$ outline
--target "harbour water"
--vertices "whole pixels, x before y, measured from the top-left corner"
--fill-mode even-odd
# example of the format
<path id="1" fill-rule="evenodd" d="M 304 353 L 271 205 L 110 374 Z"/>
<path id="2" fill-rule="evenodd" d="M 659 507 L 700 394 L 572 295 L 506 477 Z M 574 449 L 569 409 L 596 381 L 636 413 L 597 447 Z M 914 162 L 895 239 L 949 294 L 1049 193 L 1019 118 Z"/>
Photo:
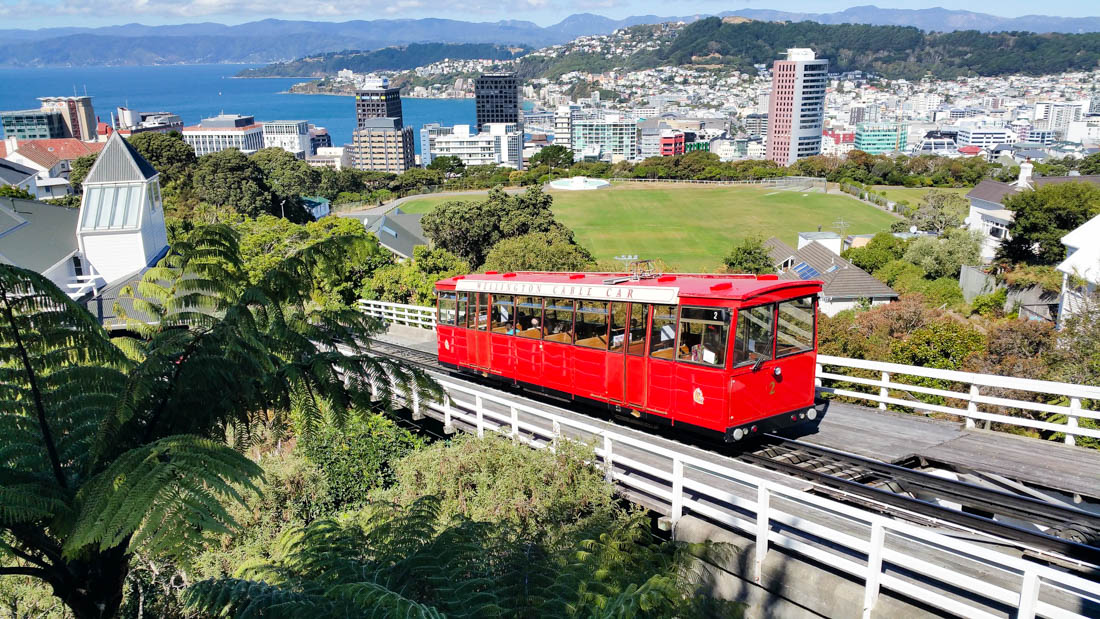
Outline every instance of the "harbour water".
<path id="1" fill-rule="evenodd" d="M 89 94 L 100 121 L 110 122 L 110 115 L 119 105 L 142 112 L 166 111 L 179 114 L 187 125 L 196 124 L 202 118 L 223 112 L 255 115 L 257 120 L 303 120 L 328 129 L 336 146 L 350 142 L 355 123 L 354 98 L 345 96 L 286 94 L 288 88 L 303 78 L 232 79 L 239 70 L 255 65 L 218 64 L 116 67 L 42 68 L 0 68 L 0 111 L 38 108 L 37 97 Z M 403 98 L 404 123 L 416 129 L 417 151 L 420 152 L 419 129 L 424 123 L 437 122 L 446 125 L 475 123 L 475 102 L 471 99 L 419 99 Z"/>

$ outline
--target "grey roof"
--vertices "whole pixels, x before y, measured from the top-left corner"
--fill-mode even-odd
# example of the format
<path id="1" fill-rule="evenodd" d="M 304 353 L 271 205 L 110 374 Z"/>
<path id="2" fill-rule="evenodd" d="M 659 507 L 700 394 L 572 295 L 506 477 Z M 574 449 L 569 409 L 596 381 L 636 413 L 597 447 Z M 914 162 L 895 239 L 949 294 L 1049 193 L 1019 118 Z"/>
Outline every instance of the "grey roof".
<path id="1" fill-rule="evenodd" d="M 21 183 L 31 176 L 34 176 L 37 172 L 29 167 L 4 159 L 0 159 L 0 184 L 15 185 Z"/>
<path id="2" fill-rule="evenodd" d="M 85 306 L 100 322 L 108 331 L 126 328 L 126 321 L 118 316 L 115 306 L 120 305 L 130 318 L 147 322 L 151 321 L 152 317 L 145 313 L 135 309 L 132 298 L 120 296 L 122 291 L 126 286 L 133 286 L 133 292 L 137 297 L 137 286 L 141 281 L 147 271 L 168 253 L 169 248 L 165 247 L 150 261 L 149 265 L 141 268 L 98 290 L 83 300 Z"/>
<path id="3" fill-rule="evenodd" d="M 108 140 L 107 144 L 100 152 L 92 168 L 83 182 L 84 184 L 138 181 L 144 181 L 152 178 L 158 174 L 154 167 L 138 153 L 134 147 L 117 132 L 114 132 Z"/>
<path id="4" fill-rule="evenodd" d="M 840 257 L 819 243 L 812 242 L 796 250 L 773 237 L 763 243 L 774 263 L 778 265 L 791 258 L 797 268 L 803 263 L 817 273 L 805 278 L 793 269 L 781 273 L 779 278 L 787 280 L 816 279 L 823 282 L 823 296 L 828 299 L 897 298 L 898 294 L 888 286 L 861 269 Z"/>
<path id="5" fill-rule="evenodd" d="M 1016 192 L 1016 187 L 1011 184 L 985 179 L 965 195 L 968 199 L 973 198 L 1001 205 L 1006 196 Z M 1100 175 L 1080 175 L 1078 176 L 1041 177 L 1032 177 L 1031 182 L 1032 186 L 1037 188 L 1049 185 L 1070 182 L 1085 182 L 1100 185 Z"/>
<path id="6" fill-rule="evenodd" d="M 404 258 L 411 258 L 415 247 L 419 245 L 429 245 L 419 223 L 424 214 L 414 214 L 404 213 L 399 209 L 383 215 L 365 215 L 362 220 L 368 231 L 374 233 L 383 247 Z"/>
<path id="7" fill-rule="evenodd" d="M 52 205 L 36 201 L 10 198 L 0 198 L 0 262 L 9 262 L 17 266 L 41 273 L 63 260 L 78 249 L 76 233 L 78 209 Z"/>

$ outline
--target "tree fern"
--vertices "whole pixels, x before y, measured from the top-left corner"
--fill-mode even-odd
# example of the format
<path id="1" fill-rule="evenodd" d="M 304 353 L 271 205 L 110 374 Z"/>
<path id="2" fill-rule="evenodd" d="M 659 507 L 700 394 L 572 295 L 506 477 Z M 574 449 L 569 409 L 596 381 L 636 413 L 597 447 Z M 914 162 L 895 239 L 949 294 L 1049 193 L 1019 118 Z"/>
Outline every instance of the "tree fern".
<path id="1" fill-rule="evenodd" d="M 112 616 L 118 608 L 132 552 L 179 554 L 202 539 L 203 532 L 226 532 L 235 526 L 223 504 L 240 499 L 240 489 L 253 488 L 260 468 L 225 444 L 228 435 L 243 443 L 253 423 L 271 411 L 294 411 L 303 429 L 321 415 L 340 421 L 350 407 L 388 406 L 396 402 L 395 388 L 423 399 L 439 392 L 427 375 L 369 355 L 365 341 L 380 325 L 357 312 L 319 307 L 311 300 L 310 272 L 336 262 L 353 241 L 336 236 L 310 246 L 274 266 L 259 282 L 251 282 L 243 272 L 236 234 L 226 226 L 210 226 L 193 230 L 124 294 L 130 303 L 115 308 L 130 336 L 111 339 L 89 314 L 38 273 L 0 264 L 0 527 L 12 540 L 0 552 L 13 557 L 14 565 L 0 568 L 0 574 L 32 575 L 48 583 L 78 617 Z M 283 599 L 281 608 L 314 603 L 309 598 Z"/>

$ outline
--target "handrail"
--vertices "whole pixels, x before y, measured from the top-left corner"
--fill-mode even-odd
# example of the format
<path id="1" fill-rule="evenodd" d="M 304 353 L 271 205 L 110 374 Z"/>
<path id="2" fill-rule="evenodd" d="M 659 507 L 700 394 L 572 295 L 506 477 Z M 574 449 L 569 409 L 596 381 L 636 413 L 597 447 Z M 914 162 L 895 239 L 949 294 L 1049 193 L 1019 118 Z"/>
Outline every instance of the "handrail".
<path id="1" fill-rule="evenodd" d="M 1064 434 L 1066 444 L 1075 445 L 1078 436 L 1100 439 L 1100 429 L 1079 426 L 1080 417 L 1100 421 L 1100 411 L 1083 407 L 1085 401 L 1100 402 L 1100 386 L 1083 385 L 914 366 L 825 355 L 817 355 L 816 392 L 876 403 L 881 411 L 890 406 L 922 413 L 941 413 L 963 418 L 966 427 L 973 428 L 980 422 L 1013 426 Z M 366 314 L 396 323 L 435 330 L 435 308 L 370 300 L 359 302 Z M 989 388 L 1035 394 L 1045 401 L 1037 401 L 989 394 Z M 951 384 L 937 387 L 910 384 L 897 378 L 905 376 L 943 381 Z M 988 406 L 1042 414 L 1042 418 L 1037 419 L 990 411 Z M 935 396 L 945 399 L 943 404 L 917 400 L 912 394 Z M 845 383 L 877 388 L 877 392 L 859 391 L 836 383 Z M 879 379 L 853 375 L 850 370 L 879 372 Z M 950 401 L 960 402 L 963 406 L 950 406 Z M 956 390 L 953 385 L 960 385 L 963 390 Z M 850 371 L 842 374 L 836 368 Z"/>
<path id="2" fill-rule="evenodd" d="M 971 617 L 997 617 L 986 609 L 1003 605 L 1018 609 L 1016 617 L 1085 617 L 1091 604 L 1100 604 L 1100 584 L 1063 571 L 856 507 L 768 480 L 751 473 L 752 465 L 736 470 L 711 461 L 525 403 L 477 385 L 440 378 L 445 393 L 442 402 L 429 402 L 425 407 L 441 417 L 445 427 L 453 431 L 457 420 L 467 425 L 481 438 L 488 429 L 535 447 L 554 449 L 566 429 L 571 436 L 594 442 L 594 451 L 609 481 L 646 493 L 668 504 L 673 527 L 689 511 L 756 539 L 751 576 L 759 584 L 763 577 L 763 564 L 771 548 L 784 548 L 864 581 L 863 617 L 869 617 L 883 588 L 951 613 Z M 1043 598 L 1044 593 L 1070 598 L 1069 608 Z M 642 453 L 651 463 L 639 462 L 636 455 L 624 455 L 623 448 Z M 926 554 L 950 556 L 950 561 L 928 561 Z M 995 572 L 1012 584 L 1002 587 L 989 573 Z M 410 406 L 419 415 L 425 404 L 413 398 Z M 837 518 L 858 533 L 838 531 Z M 616 467 L 646 474 L 641 476 L 619 472 Z M 901 571 L 918 575 L 913 579 L 898 575 Z M 911 550 L 914 544 L 921 549 L 919 555 Z M 652 465 L 654 457 L 664 465 Z M 888 564 L 902 569 L 885 569 Z M 958 591 L 967 592 L 961 600 Z"/>

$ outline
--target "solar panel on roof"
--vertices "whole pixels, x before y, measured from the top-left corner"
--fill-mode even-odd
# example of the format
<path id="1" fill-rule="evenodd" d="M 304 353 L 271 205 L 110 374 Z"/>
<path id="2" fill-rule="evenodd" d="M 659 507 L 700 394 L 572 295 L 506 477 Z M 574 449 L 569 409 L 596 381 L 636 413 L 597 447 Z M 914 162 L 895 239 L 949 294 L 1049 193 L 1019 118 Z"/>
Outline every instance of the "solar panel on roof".
<path id="1" fill-rule="evenodd" d="M 805 262 L 800 262 L 792 268 L 800 278 L 804 280 L 812 279 L 820 276 L 819 272 Z"/>

